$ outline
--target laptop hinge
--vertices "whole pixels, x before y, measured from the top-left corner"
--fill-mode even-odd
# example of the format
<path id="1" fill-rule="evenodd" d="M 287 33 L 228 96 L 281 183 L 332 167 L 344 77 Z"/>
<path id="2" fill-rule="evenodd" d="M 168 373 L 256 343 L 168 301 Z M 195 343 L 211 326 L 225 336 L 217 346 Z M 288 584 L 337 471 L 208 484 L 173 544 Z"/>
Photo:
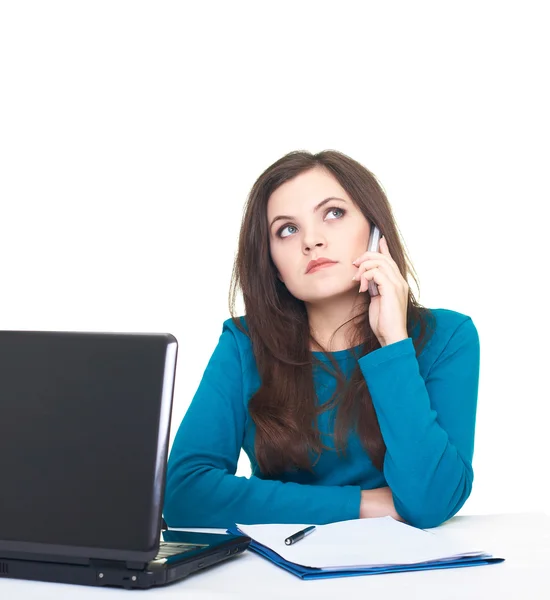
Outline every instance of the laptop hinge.
<path id="1" fill-rule="evenodd" d="M 126 566 L 129 570 L 144 570 L 146 567 L 148 563 L 141 562 L 127 561 L 126 564 L 125 562 Z"/>
<path id="2" fill-rule="evenodd" d="M 101 559 L 93 559 L 90 561 L 90 565 L 97 568 L 105 568 L 103 569 L 112 568 L 126 568 L 130 570 L 144 570 L 148 563 L 139 561 L 121 561 Z"/>

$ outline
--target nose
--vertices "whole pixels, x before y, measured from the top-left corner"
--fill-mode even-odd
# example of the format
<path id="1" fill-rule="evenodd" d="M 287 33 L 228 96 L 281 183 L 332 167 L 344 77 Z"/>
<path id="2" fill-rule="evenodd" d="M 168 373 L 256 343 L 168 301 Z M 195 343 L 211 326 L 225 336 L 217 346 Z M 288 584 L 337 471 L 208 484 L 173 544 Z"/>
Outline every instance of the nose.
<path id="1" fill-rule="evenodd" d="M 303 232 L 303 252 L 307 253 L 311 252 L 314 248 L 322 248 L 326 246 L 325 232 L 322 227 L 319 227 L 315 224 L 311 224 L 311 226 L 306 227 L 304 226 L 302 230 Z"/>
<path id="2" fill-rule="evenodd" d="M 314 242 L 305 240 L 303 249 L 306 253 L 310 252 L 313 248 L 322 248 L 326 245 L 324 241 L 320 241 Z"/>

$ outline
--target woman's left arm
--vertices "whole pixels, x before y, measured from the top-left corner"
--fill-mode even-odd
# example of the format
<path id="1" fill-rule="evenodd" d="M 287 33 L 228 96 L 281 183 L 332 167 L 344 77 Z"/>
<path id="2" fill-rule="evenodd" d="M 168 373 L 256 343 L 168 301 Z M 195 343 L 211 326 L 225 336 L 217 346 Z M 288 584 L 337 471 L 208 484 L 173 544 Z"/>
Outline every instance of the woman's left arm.
<path id="1" fill-rule="evenodd" d="M 385 346 L 359 359 L 359 364 L 369 388 L 387 450 L 384 462 L 384 473 L 386 481 L 392 491 L 396 511 L 410 524 L 422 528 L 435 527 L 455 515 L 470 495 L 473 479 L 472 463 L 478 390 L 480 354 L 478 332 L 469 316 L 456 329 L 424 378 L 420 374 L 419 365 L 411 337 Z"/>

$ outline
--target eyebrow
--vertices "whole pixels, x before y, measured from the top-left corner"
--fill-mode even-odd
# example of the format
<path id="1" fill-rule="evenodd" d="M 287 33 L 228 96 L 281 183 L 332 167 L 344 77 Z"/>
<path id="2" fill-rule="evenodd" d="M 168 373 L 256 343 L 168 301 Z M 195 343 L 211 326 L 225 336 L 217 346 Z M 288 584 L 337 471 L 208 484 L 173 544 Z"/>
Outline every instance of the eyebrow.
<path id="1" fill-rule="evenodd" d="M 316 205 L 313 210 L 314 214 L 316 212 L 323 206 L 329 202 L 335 200 L 340 201 L 346 203 L 346 200 L 336 197 L 327 197 Z M 293 220 L 294 217 L 287 215 L 279 215 L 272 220 L 269 227 L 270 231 L 276 221 L 281 220 Z"/>

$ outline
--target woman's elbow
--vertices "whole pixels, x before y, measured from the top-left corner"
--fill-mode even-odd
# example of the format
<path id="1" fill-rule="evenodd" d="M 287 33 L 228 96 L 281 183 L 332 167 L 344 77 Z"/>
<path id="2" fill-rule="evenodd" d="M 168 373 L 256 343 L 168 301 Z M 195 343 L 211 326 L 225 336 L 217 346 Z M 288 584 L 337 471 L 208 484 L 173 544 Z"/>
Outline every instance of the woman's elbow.
<path id="1" fill-rule="evenodd" d="M 184 522 L 188 520 L 184 518 L 185 509 L 182 510 L 182 503 L 178 489 L 172 482 L 168 481 L 166 486 L 163 507 L 163 515 L 166 522 L 169 527 L 179 527 L 190 526 Z"/>
<path id="2" fill-rule="evenodd" d="M 439 514 L 433 513 L 416 513 L 412 514 L 409 518 L 404 517 L 406 522 L 414 527 L 421 529 L 425 529 L 434 528 L 439 526 L 446 521 L 452 517 L 445 515 Z"/>
<path id="3" fill-rule="evenodd" d="M 438 502 L 441 498 L 432 500 L 430 499 L 423 499 L 425 501 L 404 503 L 395 498 L 394 499 L 397 512 L 406 522 L 415 527 L 422 529 L 427 529 L 437 527 L 452 518 L 462 507 L 470 495 L 472 485 L 470 481 L 465 481 L 461 492 L 457 500 L 456 494 L 445 503 Z"/>
<path id="4" fill-rule="evenodd" d="M 188 473 L 172 473 L 168 472 L 165 489 L 163 512 L 164 518 L 169 527 L 196 527 L 200 516 L 196 513 L 203 503 L 192 500 L 198 495 L 193 481 L 193 477 Z"/>
<path id="5" fill-rule="evenodd" d="M 218 527 L 215 521 L 216 510 L 215 493 L 221 475 L 210 468 L 202 466 L 168 473 L 165 489 L 163 512 L 166 523 L 171 527 Z"/>

